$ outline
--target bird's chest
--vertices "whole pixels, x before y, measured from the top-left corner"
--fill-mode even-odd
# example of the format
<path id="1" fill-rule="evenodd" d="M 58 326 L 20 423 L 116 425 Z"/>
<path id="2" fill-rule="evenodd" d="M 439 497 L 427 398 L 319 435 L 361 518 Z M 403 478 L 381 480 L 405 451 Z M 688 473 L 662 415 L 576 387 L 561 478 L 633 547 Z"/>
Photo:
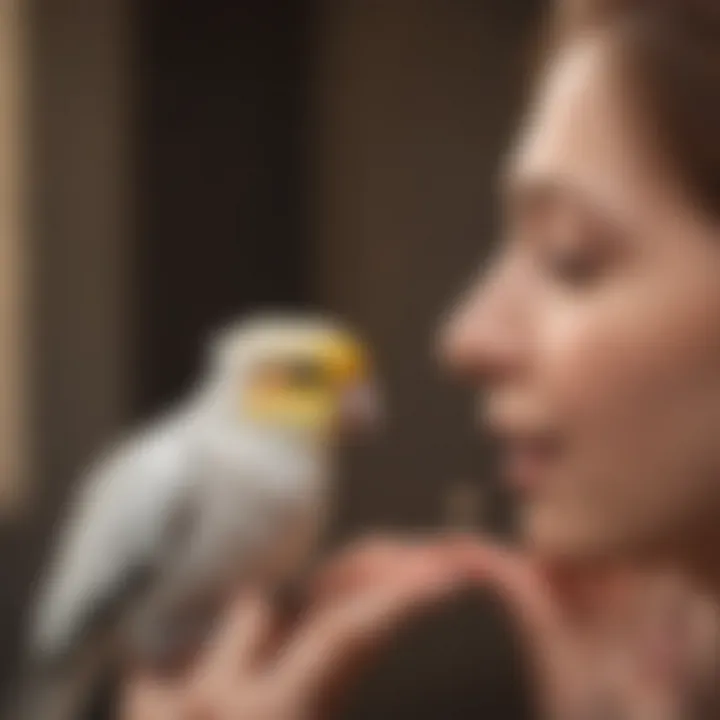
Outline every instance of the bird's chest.
<path id="1" fill-rule="evenodd" d="M 280 452 L 263 454 L 259 457 L 228 451 L 214 453 L 205 461 L 197 494 L 197 526 L 192 541 L 196 545 L 191 550 L 193 560 L 211 574 L 244 574 L 253 566 L 268 566 L 268 556 L 276 554 L 278 546 L 309 545 L 317 533 L 324 515 L 324 479 L 321 467 L 302 458 L 283 456 Z"/>

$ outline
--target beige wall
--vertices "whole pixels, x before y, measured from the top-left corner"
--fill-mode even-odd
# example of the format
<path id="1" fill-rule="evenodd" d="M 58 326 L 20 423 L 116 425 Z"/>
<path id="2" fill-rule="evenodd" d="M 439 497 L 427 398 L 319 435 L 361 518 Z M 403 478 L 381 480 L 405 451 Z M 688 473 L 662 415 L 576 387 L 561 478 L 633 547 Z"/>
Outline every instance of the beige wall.
<path id="1" fill-rule="evenodd" d="M 33 498 L 53 505 L 96 447 L 108 440 L 126 420 L 131 402 L 131 258 L 133 247 L 132 151 L 131 28 L 127 0 L 3 0 L 0 4 L 0 511 L 14 506 L 31 486 Z"/>
<path id="2" fill-rule="evenodd" d="M 47 540 L 69 488 L 89 459 L 127 420 L 131 397 L 132 200 L 130 194 L 132 103 L 130 64 L 132 60 L 127 0 L 0 0 L 0 19 L 5 19 L 14 2 L 23 2 L 27 12 L 24 38 L 28 71 L 20 88 L 28 107 L 21 127 L 0 134 L 0 165 L 14 183 L 20 170 L 26 173 L 27 203 L 26 224 L 17 233 L 17 184 L 3 197 L 0 272 L 11 284 L 19 279 L 18 262 L 24 265 L 32 283 L 18 289 L 24 306 L 18 316 L 18 292 L 2 298 L 4 316 L 2 330 L 13 342 L 0 341 L 10 354 L 2 358 L 2 379 L 11 390 L 9 399 L 0 389 L 0 411 L 14 421 L 3 428 L 4 438 L 18 436 L 18 407 L 29 415 L 20 447 L 31 445 L 32 471 L 4 488 L 27 488 L 32 477 L 23 512 L 0 524 L 0 567 L 3 573 L 0 600 L 0 687 L 17 669 L 15 654 L 21 636 L 27 592 L 32 592 Z M 0 74 L 18 67 L 4 62 L 16 37 L 10 24 L 0 27 Z M 31 397 L 18 395 L 14 375 L 22 371 Z M 4 89 L 0 91 L 0 118 L 10 117 Z M 18 356 L 14 336 L 25 334 L 24 356 Z M 24 136 L 16 142 L 10 136 L 20 128 Z"/>
<path id="3" fill-rule="evenodd" d="M 27 314 L 26 301 L 26 227 L 24 221 L 24 125 L 23 80 L 24 76 L 22 0 L 6 0 L 0 4 L 0 514 L 15 507 L 21 497 L 28 470 L 28 455 L 26 417 L 26 330 Z"/>

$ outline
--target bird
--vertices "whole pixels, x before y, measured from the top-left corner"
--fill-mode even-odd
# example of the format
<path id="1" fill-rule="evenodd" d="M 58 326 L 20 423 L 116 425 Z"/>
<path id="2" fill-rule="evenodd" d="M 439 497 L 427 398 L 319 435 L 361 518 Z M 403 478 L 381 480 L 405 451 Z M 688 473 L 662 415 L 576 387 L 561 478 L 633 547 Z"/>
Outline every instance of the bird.
<path id="1" fill-rule="evenodd" d="M 25 668 L 12 718 L 23 720 L 69 720 L 76 717 L 100 671 L 123 658 L 159 664 L 197 645 L 206 636 L 224 601 L 251 583 L 277 586 L 300 576 L 307 568 L 330 514 L 339 448 L 343 440 L 373 427 L 379 419 L 380 396 L 368 348 L 356 333 L 337 320 L 310 314 L 264 314 L 238 320 L 211 337 L 200 377 L 181 401 L 131 434 L 99 459 L 84 477 L 61 529 L 50 564 L 40 579 L 39 591 L 30 616 Z"/>

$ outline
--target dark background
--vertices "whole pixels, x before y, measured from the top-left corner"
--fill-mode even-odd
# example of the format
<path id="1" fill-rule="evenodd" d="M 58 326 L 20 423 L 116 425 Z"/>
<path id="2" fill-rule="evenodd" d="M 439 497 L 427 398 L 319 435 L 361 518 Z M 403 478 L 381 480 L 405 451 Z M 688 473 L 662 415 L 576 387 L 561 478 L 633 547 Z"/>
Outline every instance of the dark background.
<path id="1" fill-rule="evenodd" d="M 203 340 L 219 323 L 260 306 L 308 306 L 337 312 L 353 321 L 375 345 L 392 412 L 386 438 L 357 457 L 343 477 L 334 537 L 336 542 L 376 528 L 428 529 L 444 524 L 448 499 L 461 483 L 486 511 L 475 513 L 476 521 L 507 531 L 506 512 L 491 478 L 489 454 L 472 432 L 469 397 L 440 374 L 431 352 L 433 335 L 444 311 L 475 271 L 494 234 L 493 178 L 521 106 L 528 45 L 538 8 L 529 0 L 329 0 L 325 2 L 185 0 L 31 0 L 28 17 L 33 282 L 33 412 L 34 476 L 25 512 L 3 530 L 0 622 L 3 678 L 11 677 L 25 598 L 69 489 L 87 460 L 122 429 L 181 393 L 199 366 Z M 433 662 L 391 670 L 364 697 L 390 697 L 390 688 L 409 687 L 417 673 L 434 676 L 451 667 L 455 684 L 470 665 L 480 670 L 467 683 L 482 691 L 498 717 L 512 717 L 497 705 L 515 687 L 507 625 L 491 608 L 482 611 L 471 653 L 443 639 L 445 631 L 427 630 Z M 367 712 L 363 717 L 399 717 L 397 709 Z"/>

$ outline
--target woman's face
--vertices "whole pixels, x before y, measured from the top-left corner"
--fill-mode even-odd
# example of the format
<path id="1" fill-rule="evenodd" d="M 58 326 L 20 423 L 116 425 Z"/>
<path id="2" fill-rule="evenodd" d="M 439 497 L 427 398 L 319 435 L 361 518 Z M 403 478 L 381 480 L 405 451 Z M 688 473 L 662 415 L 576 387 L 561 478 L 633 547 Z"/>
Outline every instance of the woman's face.
<path id="1" fill-rule="evenodd" d="M 680 537 L 712 527 L 720 510 L 720 235 L 711 222 L 695 211 L 660 160 L 611 67 L 607 39 L 588 37 L 560 52 L 548 70 L 504 177 L 505 234 L 483 281 L 474 288 L 447 327 L 444 350 L 454 366 L 475 377 L 482 390 L 481 416 L 501 442 L 504 474 L 519 493 L 522 527 L 535 549 L 555 557 L 578 558 L 663 549 L 677 550 Z"/>

